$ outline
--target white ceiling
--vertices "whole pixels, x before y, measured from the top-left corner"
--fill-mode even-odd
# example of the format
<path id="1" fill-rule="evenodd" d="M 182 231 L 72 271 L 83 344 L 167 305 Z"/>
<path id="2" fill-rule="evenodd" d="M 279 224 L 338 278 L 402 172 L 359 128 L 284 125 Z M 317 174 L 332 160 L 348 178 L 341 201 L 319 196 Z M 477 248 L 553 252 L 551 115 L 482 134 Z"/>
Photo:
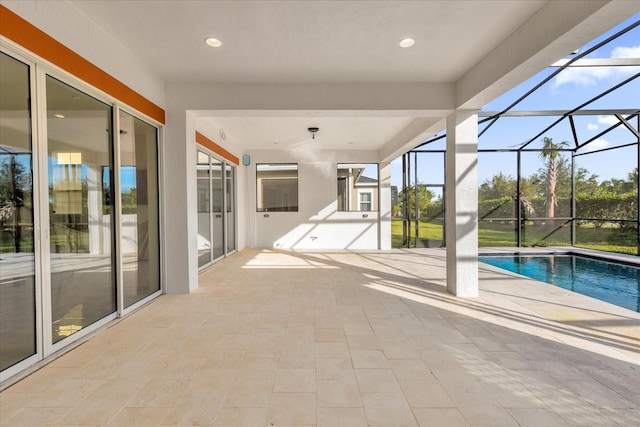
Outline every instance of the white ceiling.
<path id="1" fill-rule="evenodd" d="M 387 142 L 412 122 L 413 118 L 403 117 L 340 117 L 334 116 L 312 117 L 219 117 L 207 118 L 208 122 L 201 125 L 214 140 L 242 149 L 291 149 L 296 148 L 330 150 L 379 150 Z M 309 127 L 315 127 L 319 129 L 314 138 L 308 130 Z"/>
<path id="2" fill-rule="evenodd" d="M 571 8 L 566 4 L 537 0 L 359 1 L 232 1 L 68 0 L 73 5 L 152 70 L 168 85 L 184 84 L 239 85 L 285 85 L 422 84 L 455 84 L 458 91 L 482 82 L 468 78 L 471 71 L 480 68 L 488 78 L 498 79 L 495 64 L 499 62 L 521 67 L 523 54 L 535 54 L 535 50 L 520 52 L 517 43 L 525 43 L 530 50 L 535 43 L 528 42 L 546 38 L 544 34 L 531 33 L 526 23 L 538 15 L 536 32 L 556 28 L 547 21 L 570 21 Z M 441 111 L 438 119 L 408 113 L 404 116 L 367 113 L 350 114 L 315 111 L 295 115 L 242 113 L 235 117 L 213 110 L 197 113 L 197 126 L 209 131 L 209 137 L 226 146 L 244 150 L 289 148 L 303 145 L 325 149 L 380 150 L 381 158 L 392 158 L 410 149 L 443 128 L 445 113 Z M 513 73 L 507 84 L 514 85 L 541 69 L 539 57 L 515 78 Z M 551 63 L 578 47 L 566 41 L 550 49 L 559 55 L 542 59 Z M 406 50 L 397 45 L 404 37 L 414 37 L 416 45 Z M 224 45 L 216 49 L 206 46 L 205 37 L 217 37 Z M 311 145 L 307 129 L 310 125 L 320 127 L 317 138 Z M 496 96 L 511 88 L 502 83 L 490 92 Z M 228 137 L 225 141 L 220 136 L 221 128 Z M 564 11 L 555 16 L 550 10 Z M 552 36 L 561 39 L 561 32 Z"/>
<path id="3" fill-rule="evenodd" d="M 517 28 L 546 2 L 541 0 L 503 1 L 250 1 L 154 1 L 71 0 L 73 4 L 158 73 L 167 82 L 249 82 L 253 83 L 296 82 L 454 82 Z M 205 37 L 215 37 L 223 41 L 223 47 L 213 49 L 204 44 Z M 417 40 L 413 48 L 405 49 L 398 47 L 399 40 L 409 36 Z"/>

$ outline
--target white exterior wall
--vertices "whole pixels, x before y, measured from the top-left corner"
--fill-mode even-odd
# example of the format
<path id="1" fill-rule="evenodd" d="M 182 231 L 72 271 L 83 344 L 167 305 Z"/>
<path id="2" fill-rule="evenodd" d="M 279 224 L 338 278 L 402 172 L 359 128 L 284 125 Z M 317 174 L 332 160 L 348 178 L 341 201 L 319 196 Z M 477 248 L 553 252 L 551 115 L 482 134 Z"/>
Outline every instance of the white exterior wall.
<path id="1" fill-rule="evenodd" d="M 245 193 L 249 201 L 248 217 L 252 220 L 247 228 L 252 229 L 250 246 L 258 248 L 276 248 L 296 250 L 325 250 L 329 249 L 362 250 L 375 250 L 381 247 L 379 222 L 380 212 L 337 212 L 337 163 L 378 163 L 376 151 L 322 151 L 294 150 L 290 151 L 270 150 L 250 152 L 252 165 L 245 168 L 249 190 Z M 256 212 L 256 163 L 298 163 L 299 212 Z"/>
<path id="2" fill-rule="evenodd" d="M 83 13 L 66 1 L 45 1 L 22 0 L 18 1 L 3 1 L 2 5 L 6 7 L 78 54 L 162 108 L 166 106 L 166 94 L 164 82 L 136 56 L 119 43 L 108 33 L 102 29 Z"/>

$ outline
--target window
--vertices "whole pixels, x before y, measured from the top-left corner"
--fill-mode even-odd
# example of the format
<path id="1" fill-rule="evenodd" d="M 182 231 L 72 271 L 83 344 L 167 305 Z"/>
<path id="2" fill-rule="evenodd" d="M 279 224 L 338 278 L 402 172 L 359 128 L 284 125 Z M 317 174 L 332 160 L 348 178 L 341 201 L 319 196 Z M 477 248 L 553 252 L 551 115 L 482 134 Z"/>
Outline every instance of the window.
<path id="1" fill-rule="evenodd" d="M 378 164 L 355 163 L 350 164 L 338 164 L 337 169 L 337 211 L 377 211 L 378 187 Z"/>
<path id="2" fill-rule="evenodd" d="M 372 209 L 372 192 L 370 191 L 364 191 L 360 190 L 358 194 L 359 194 L 359 210 L 362 211 L 371 211 Z"/>
<path id="3" fill-rule="evenodd" d="M 257 196 L 257 212 L 263 212 L 298 211 L 298 168 L 297 164 L 256 164 Z"/>

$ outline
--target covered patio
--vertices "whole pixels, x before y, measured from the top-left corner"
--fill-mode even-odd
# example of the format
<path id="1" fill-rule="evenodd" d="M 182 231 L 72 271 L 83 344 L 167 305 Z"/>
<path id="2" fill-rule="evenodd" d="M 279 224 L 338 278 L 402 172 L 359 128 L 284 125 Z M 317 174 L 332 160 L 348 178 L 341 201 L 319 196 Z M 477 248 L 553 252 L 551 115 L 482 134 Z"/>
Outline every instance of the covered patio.
<path id="1" fill-rule="evenodd" d="M 457 298 L 446 291 L 444 249 L 413 249 L 361 252 L 297 252 L 245 249 L 204 271 L 199 278 L 199 288 L 190 294 L 165 295 L 109 327 L 0 394 L 1 425 L 130 425 L 301 426 L 418 425 L 422 426 L 513 425 L 531 426 L 600 425 L 636 425 L 640 416 L 640 314 L 480 264 L 480 296 L 474 299 Z"/>

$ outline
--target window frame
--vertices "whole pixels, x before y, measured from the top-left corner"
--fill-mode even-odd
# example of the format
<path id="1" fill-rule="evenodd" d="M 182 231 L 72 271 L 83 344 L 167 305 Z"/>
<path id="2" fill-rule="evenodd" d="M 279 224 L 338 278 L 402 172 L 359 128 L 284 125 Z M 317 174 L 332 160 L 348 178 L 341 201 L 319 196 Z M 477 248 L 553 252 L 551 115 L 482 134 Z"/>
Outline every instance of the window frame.
<path id="1" fill-rule="evenodd" d="M 290 162 L 276 163 L 270 162 L 268 163 L 256 163 L 256 212 L 260 213 L 283 212 L 299 212 L 299 164 Z M 293 206 L 290 201 L 294 191 L 283 191 L 277 187 L 269 189 L 271 194 L 275 194 L 277 200 L 281 201 L 280 206 L 272 208 L 266 206 L 265 188 L 264 187 L 265 181 L 275 183 L 275 181 L 291 181 L 295 181 L 295 203 Z M 280 171 L 295 171 L 295 177 L 281 176 L 266 177 L 260 176 L 262 172 L 270 172 L 267 170 L 260 170 L 260 167 L 268 167 L 275 166 L 274 171 L 278 172 L 278 166 Z M 291 170 L 286 168 L 291 166 Z"/>

